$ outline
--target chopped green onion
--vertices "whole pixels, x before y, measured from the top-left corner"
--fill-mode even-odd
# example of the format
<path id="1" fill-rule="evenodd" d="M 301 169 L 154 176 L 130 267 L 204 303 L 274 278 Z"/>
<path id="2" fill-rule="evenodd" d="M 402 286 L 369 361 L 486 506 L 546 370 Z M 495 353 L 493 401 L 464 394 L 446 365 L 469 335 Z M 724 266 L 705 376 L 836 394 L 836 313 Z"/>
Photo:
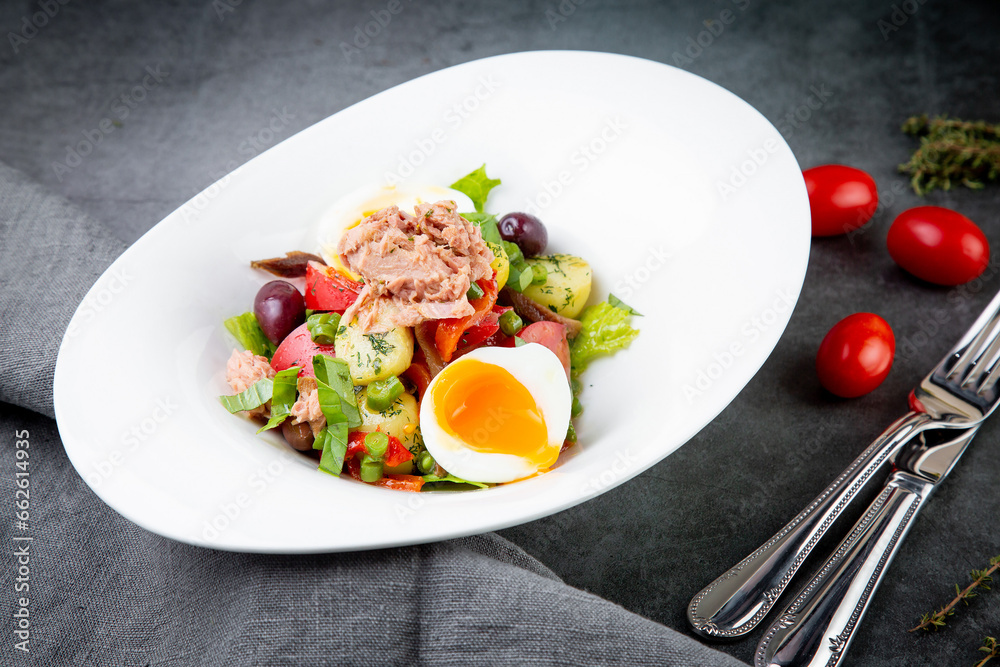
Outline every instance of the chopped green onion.
<path id="1" fill-rule="evenodd" d="M 405 389 L 397 376 L 392 376 L 383 380 L 375 381 L 369 384 L 367 390 L 366 404 L 369 409 L 378 412 L 383 412 L 390 408 L 400 396 L 404 393 Z"/>
<path id="2" fill-rule="evenodd" d="M 337 334 L 341 319 L 341 315 L 335 312 L 325 312 L 321 313 L 316 313 L 308 317 L 306 324 L 311 336 L 312 341 L 319 345 L 332 345 Z"/>
<path id="3" fill-rule="evenodd" d="M 300 367 L 294 366 L 276 373 L 272 381 L 273 385 L 271 409 L 271 415 L 267 424 L 260 428 L 257 433 L 271 429 L 281 424 L 289 414 L 297 396 L 297 378 Z"/>
<path id="4" fill-rule="evenodd" d="M 539 285 L 543 285 L 547 279 L 547 271 L 546 267 L 540 264 L 531 264 L 532 279 L 530 284 Z"/>
<path id="5" fill-rule="evenodd" d="M 373 460 L 366 456 L 362 458 L 359 468 L 359 473 L 360 477 L 363 482 L 371 483 L 376 482 L 383 477 L 384 463 L 380 460 Z"/>
<path id="6" fill-rule="evenodd" d="M 503 313 L 499 318 L 499 325 L 501 330 L 505 335 L 514 336 L 522 330 L 523 326 L 523 321 L 514 310 L 510 310 Z"/>
<path id="7" fill-rule="evenodd" d="M 504 249 L 508 256 L 509 261 L 513 265 L 519 265 L 524 263 L 524 256 L 518 245 L 512 242 L 505 240 L 501 242 Z"/>
<path id="8" fill-rule="evenodd" d="M 481 298 L 484 294 L 483 290 L 476 282 L 472 282 L 468 290 L 466 295 L 469 300 L 477 299 Z"/>
<path id="9" fill-rule="evenodd" d="M 272 397 L 273 389 L 273 383 L 271 379 L 266 378 L 259 380 L 239 394 L 219 396 L 219 398 L 225 408 L 231 413 L 250 410 L 257 408 L 265 404 Z"/>
<path id="10" fill-rule="evenodd" d="M 378 481 L 383 475 L 383 462 L 389 444 L 388 436 L 384 433 L 376 431 L 367 434 L 364 439 L 364 444 L 366 451 L 361 460 L 359 473 L 362 481 L 370 483 Z"/>
<path id="11" fill-rule="evenodd" d="M 389 441 L 388 437 L 385 433 L 378 431 L 367 433 L 364 439 L 364 445 L 368 455 L 375 459 L 382 460 L 388 448 Z"/>
<path id="12" fill-rule="evenodd" d="M 515 347 L 520 347 L 528 344 L 528 342 L 519 337 L 515 337 L 514 339 Z"/>
<path id="13" fill-rule="evenodd" d="M 247 312 L 240 315 L 229 318 L 224 321 L 224 326 L 243 348 L 250 351 L 254 354 L 265 357 L 269 360 L 277 348 L 264 334 L 253 312 Z"/>

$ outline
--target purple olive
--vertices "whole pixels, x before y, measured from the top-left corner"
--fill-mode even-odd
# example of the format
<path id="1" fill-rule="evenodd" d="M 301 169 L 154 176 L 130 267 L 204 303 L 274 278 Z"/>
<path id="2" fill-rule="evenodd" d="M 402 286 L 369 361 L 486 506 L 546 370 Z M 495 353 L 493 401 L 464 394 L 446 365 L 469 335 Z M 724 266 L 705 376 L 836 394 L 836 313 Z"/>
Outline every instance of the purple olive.
<path id="1" fill-rule="evenodd" d="M 288 282 L 277 280 L 268 283 L 261 287 L 255 298 L 254 305 L 254 312 L 259 325 L 269 340 L 277 346 L 289 333 L 305 322 L 305 307 L 304 300 L 300 292 Z"/>
<path id="2" fill-rule="evenodd" d="M 303 422 L 296 424 L 292 423 L 292 418 L 287 418 L 281 425 L 282 433 L 285 439 L 292 448 L 298 451 L 309 452 L 313 447 L 314 437 L 308 422 Z"/>
<path id="3" fill-rule="evenodd" d="M 541 221 L 533 215 L 521 212 L 514 212 L 504 215 L 498 222 L 499 231 L 502 238 L 507 241 L 517 244 L 526 257 L 538 256 L 544 253 L 548 240 L 547 230 Z"/>

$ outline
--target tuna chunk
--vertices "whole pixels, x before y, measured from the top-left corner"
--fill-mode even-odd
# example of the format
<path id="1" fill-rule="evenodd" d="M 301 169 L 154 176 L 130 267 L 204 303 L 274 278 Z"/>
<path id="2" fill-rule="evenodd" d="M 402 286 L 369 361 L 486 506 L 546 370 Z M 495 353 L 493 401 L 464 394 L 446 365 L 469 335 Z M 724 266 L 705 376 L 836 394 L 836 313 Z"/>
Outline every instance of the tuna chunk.
<path id="1" fill-rule="evenodd" d="M 395 326 L 414 326 L 426 320 L 467 316 L 475 312 L 465 296 L 472 282 L 492 276 L 491 262 L 495 258 L 483 240 L 479 228 L 458 214 L 455 201 L 441 201 L 436 203 L 418 205 L 413 214 L 402 212 L 394 205 L 378 211 L 344 234 L 338 247 L 343 263 L 364 278 L 365 286 L 358 299 L 344 314 L 348 323 L 356 317 L 364 332 L 383 331 Z"/>
<path id="2" fill-rule="evenodd" d="M 250 351 L 241 351 L 234 350 L 227 363 L 226 378 L 234 394 L 240 393 L 260 380 L 266 378 L 273 378 L 276 373 L 265 357 L 255 355 Z M 270 410 L 269 402 L 264 405 L 249 411 L 245 411 L 246 415 L 251 417 L 266 416 Z"/>
<path id="3" fill-rule="evenodd" d="M 302 376 L 297 379 L 298 400 L 291 406 L 290 415 L 293 419 L 293 424 L 308 422 L 314 437 L 325 427 L 326 421 L 319 404 L 317 383 L 314 377 Z"/>

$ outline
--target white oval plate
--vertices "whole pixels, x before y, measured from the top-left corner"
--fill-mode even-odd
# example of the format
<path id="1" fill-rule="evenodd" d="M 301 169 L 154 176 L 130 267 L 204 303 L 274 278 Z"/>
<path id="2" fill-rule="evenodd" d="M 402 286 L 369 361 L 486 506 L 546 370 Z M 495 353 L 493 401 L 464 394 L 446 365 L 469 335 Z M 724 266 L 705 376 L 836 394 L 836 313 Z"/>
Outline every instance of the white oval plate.
<path id="1" fill-rule="evenodd" d="M 78 308 L 62 343 L 55 372 L 55 409 L 63 443 L 74 466 L 101 499 L 130 520 L 154 532 L 188 543 L 226 550 L 285 553 L 339 551 L 429 542 L 508 527 L 569 508 L 630 479 L 676 450 L 725 408 L 765 361 L 788 321 L 806 271 L 810 233 L 809 207 L 800 169 L 778 131 L 749 105 L 715 84 L 670 66 L 625 56 L 586 52 L 529 52 L 486 58 L 423 76 L 350 107 L 279 144 L 216 183 L 159 223 L 115 261 Z M 316 250 L 317 222 L 338 199 L 394 181 L 446 185 L 483 164 L 504 183 L 489 196 L 489 211 L 533 210 L 549 225 L 551 250 L 576 254 L 592 262 L 595 280 L 593 301 L 613 292 L 642 313 L 641 334 L 626 352 L 594 362 L 586 374 L 578 445 L 545 475 L 477 492 L 408 494 L 333 478 L 283 445 L 279 435 L 254 436 L 256 425 L 226 413 L 215 397 L 228 391 L 223 369 L 234 344 L 220 323 L 227 317 L 249 309 L 258 286 L 268 280 L 247 263 L 294 249 Z"/>

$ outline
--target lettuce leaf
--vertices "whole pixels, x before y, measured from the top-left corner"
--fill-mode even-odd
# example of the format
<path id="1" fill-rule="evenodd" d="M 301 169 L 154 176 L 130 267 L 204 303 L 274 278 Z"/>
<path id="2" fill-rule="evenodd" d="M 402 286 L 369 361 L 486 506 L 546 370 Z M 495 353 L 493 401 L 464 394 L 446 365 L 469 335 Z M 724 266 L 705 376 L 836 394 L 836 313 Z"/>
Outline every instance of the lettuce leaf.
<path id="1" fill-rule="evenodd" d="M 261 329 L 253 312 L 248 312 L 229 318 L 224 321 L 224 326 L 243 348 L 250 351 L 254 354 L 265 357 L 270 360 L 276 350 L 276 346 L 268 340 Z"/>
<path id="2" fill-rule="evenodd" d="M 314 441 L 314 449 L 322 450 L 321 458 L 318 469 L 338 477 L 342 470 L 347 449 L 348 434 L 349 430 L 346 423 L 329 424 L 318 433 Z"/>
<path id="3" fill-rule="evenodd" d="M 272 398 L 273 388 L 273 383 L 271 379 L 267 378 L 263 378 L 255 383 L 239 394 L 233 395 L 225 395 L 218 397 L 225 408 L 231 413 L 255 409 L 263 405 Z"/>
<path id="4" fill-rule="evenodd" d="M 615 307 L 620 308 L 627 311 L 632 315 L 638 316 L 642 317 L 643 315 L 628 305 L 626 304 L 613 294 L 609 294 L 608 299 L 608 303 Z"/>
<path id="5" fill-rule="evenodd" d="M 318 388 L 318 396 L 321 409 L 329 424 L 343 422 L 353 428 L 361 426 L 362 422 L 356 399 L 348 366 L 345 361 L 323 354 L 318 354 L 313 357 L 313 366 Z"/>
<path id="6" fill-rule="evenodd" d="M 499 232 L 497 217 L 491 214 L 475 212 L 460 213 L 462 217 L 479 226 L 484 240 L 492 243 L 501 244 L 503 240 Z"/>
<path id="7" fill-rule="evenodd" d="M 444 476 L 426 475 L 422 477 L 425 483 L 446 483 L 470 485 L 480 488 L 490 488 L 491 484 L 466 480 L 448 474 Z"/>
<path id="8" fill-rule="evenodd" d="M 259 433 L 279 426 L 290 413 L 291 407 L 295 403 L 297 395 L 297 378 L 300 367 L 294 366 L 276 373 L 272 381 L 273 387 L 271 399 L 271 415 L 268 422 L 256 432 Z"/>
<path id="9" fill-rule="evenodd" d="M 313 357 L 313 367 L 317 382 L 320 407 L 327 421 L 327 426 L 316 436 L 313 447 L 322 451 L 319 469 L 336 476 L 341 473 L 348 445 L 349 427 L 359 427 L 362 422 L 357 405 L 352 382 L 347 364 L 343 361 L 324 354 L 318 354 Z"/>
<path id="10" fill-rule="evenodd" d="M 618 350 L 627 348 L 640 331 L 630 327 L 631 311 L 608 302 L 604 302 L 589 307 L 585 310 L 581 319 L 582 329 L 580 333 L 571 343 L 571 368 L 574 375 L 581 373 L 592 360 L 600 356 L 612 354 Z"/>
<path id="11" fill-rule="evenodd" d="M 463 177 L 451 185 L 451 188 L 467 195 L 472 201 L 478 213 L 482 213 L 489 193 L 493 188 L 501 184 L 501 179 L 490 179 L 486 174 L 485 163 L 480 168 Z"/>

